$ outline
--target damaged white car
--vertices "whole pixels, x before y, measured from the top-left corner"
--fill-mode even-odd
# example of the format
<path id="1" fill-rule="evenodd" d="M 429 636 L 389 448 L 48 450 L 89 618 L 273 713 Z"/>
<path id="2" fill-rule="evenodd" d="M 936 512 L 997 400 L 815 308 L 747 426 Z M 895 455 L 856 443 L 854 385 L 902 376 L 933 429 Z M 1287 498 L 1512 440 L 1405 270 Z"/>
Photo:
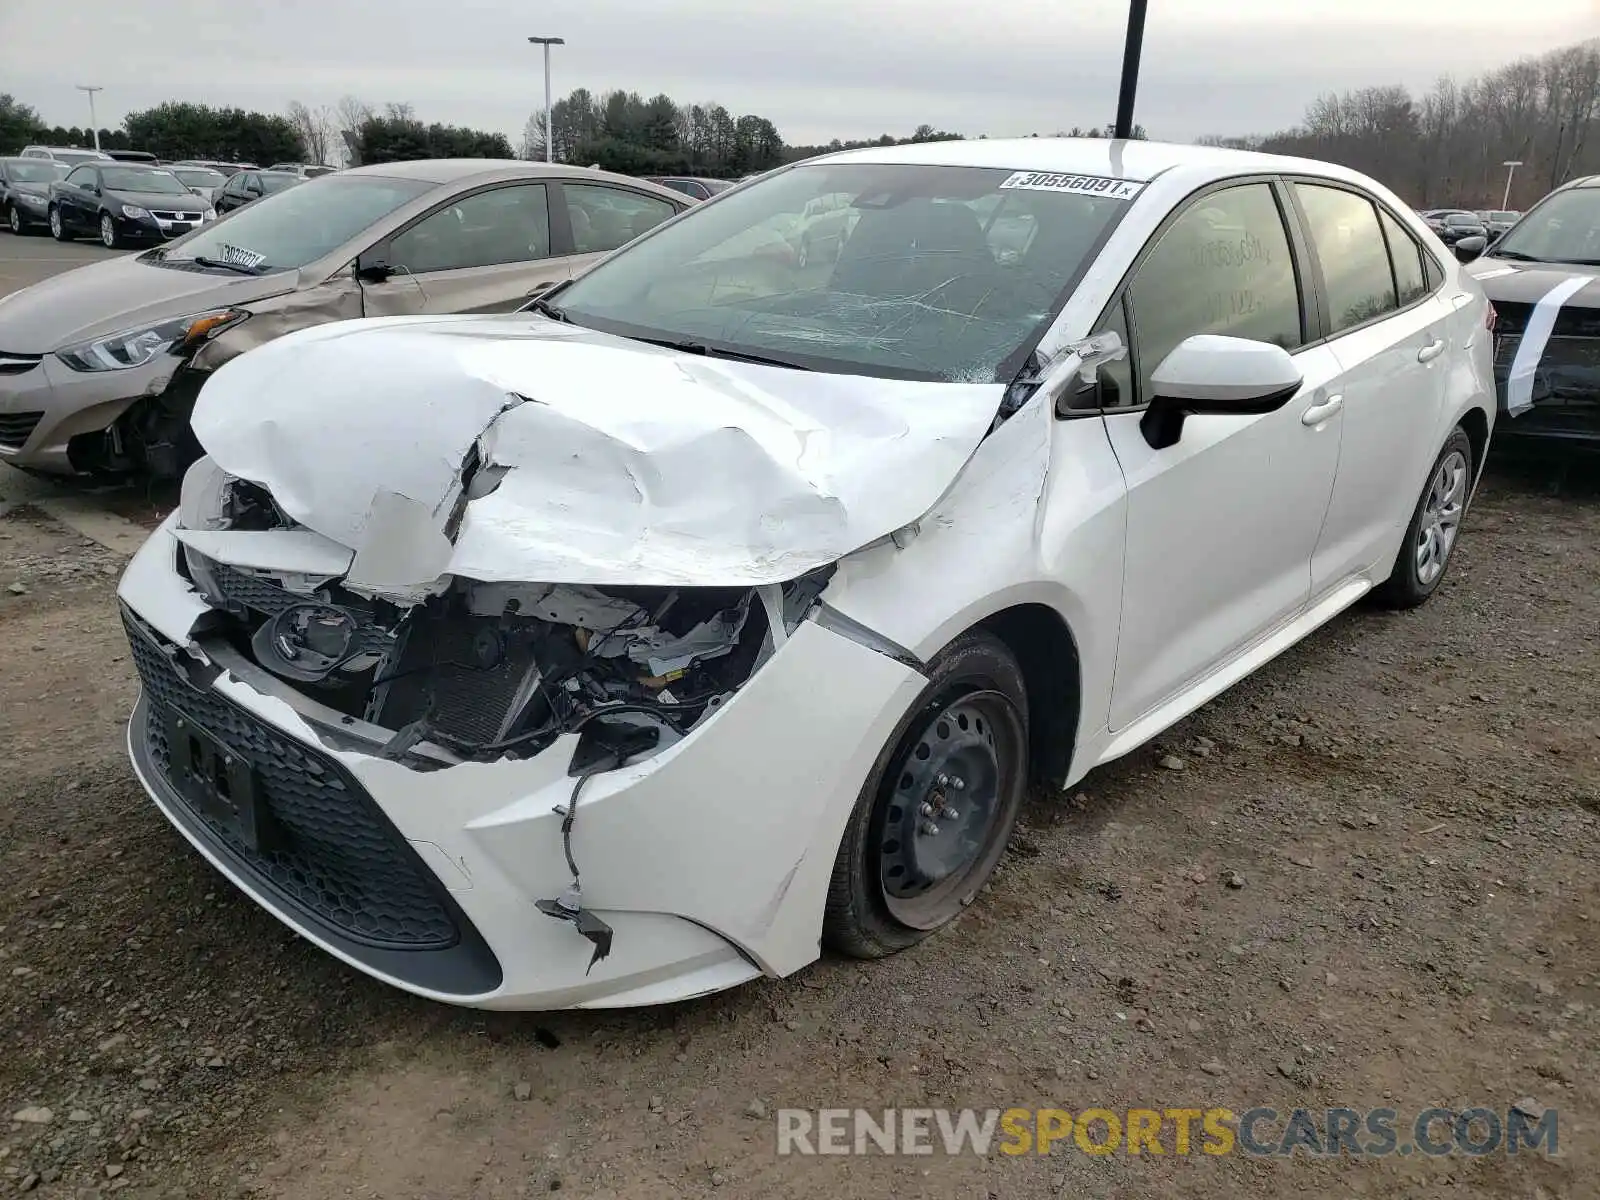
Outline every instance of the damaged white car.
<path id="1" fill-rule="evenodd" d="M 901 950 L 954 919 L 996 869 L 1030 779 L 1060 787 L 1139 745 L 1372 590 L 1400 607 L 1422 603 L 1440 584 L 1491 433 L 1494 405 L 1487 303 L 1422 224 L 1382 186 L 1338 167 L 1233 152 L 1098 140 L 939 143 L 846 153 L 771 173 L 672 220 L 515 316 L 355 320 L 284 336 L 221 367 L 201 393 L 193 424 L 207 455 L 186 476 L 180 507 L 133 560 L 119 590 L 143 690 L 128 732 L 134 769 L 167 818 L 238 887 L 315 944 L 382 980 L 441 1001 L 496 1008 L 632 1005 L 675 1000 L 802 968 L 826 945 L 863 957 Z M 782 236 L 820 201 L 851 216 L 836 254 L 798 256 Z"/>

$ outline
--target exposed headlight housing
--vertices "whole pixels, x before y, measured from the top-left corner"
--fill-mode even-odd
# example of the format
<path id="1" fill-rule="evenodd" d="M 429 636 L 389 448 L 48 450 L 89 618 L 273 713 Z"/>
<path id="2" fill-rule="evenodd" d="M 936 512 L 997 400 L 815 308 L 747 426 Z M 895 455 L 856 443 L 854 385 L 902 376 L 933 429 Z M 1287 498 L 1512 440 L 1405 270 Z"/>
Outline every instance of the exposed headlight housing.
<path id="1" fill-rule="evenodd" d="M 250 314 L 240 309 L 221 309 L 179 318 L 116 333 L 58 350 L 55 355 L 69 368 L 83 372 L 115 371 L 143 366 L 164 352 L 182 353 L 246 319 Z"/>
<path id="2" fill-rule="evenodd" d="M 121 211 L 123 216 L 130 219 L 153 219 L 149 211 L 141 207 L 125 204 L 121 206 Z"/>

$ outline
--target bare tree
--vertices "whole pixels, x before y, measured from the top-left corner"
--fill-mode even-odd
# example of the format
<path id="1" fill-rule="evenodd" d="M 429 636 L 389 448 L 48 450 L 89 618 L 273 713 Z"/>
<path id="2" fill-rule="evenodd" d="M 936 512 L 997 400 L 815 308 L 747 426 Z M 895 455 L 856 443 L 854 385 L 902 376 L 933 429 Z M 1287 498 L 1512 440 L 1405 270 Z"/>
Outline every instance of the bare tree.
<path id="1" fill-rule="evenodd" d="M 356 96 L 348 94 L 341 98 L 336 108 L 334 118 L 334 128 L 338 135 L 338 149 L 341 153 L 341 160 L 347 165 L 358 165 L 356 151 L 362 126 L 375 115 L 371 106 Z"/>
<path id="2" fill-rule="evenodd" d="M 335 132 L 333 112 L 326 106 L 320 106 L 313 110 L 298 101 L 292 101 L 287 108 L 286 116 L 300 137 L 310 161 L 317 165 L 328 164 Z"/>
<path id="3" fill-rule="evenodd" d="M 386 119 L 393 121 L 407 122 L 416 120 L 414 105 L 409 102 L 397 102 L 391 101 L 384 104 L 384 112 Z"/>
<path id="4" fill-rule="evenodd" d="M 1557 184 L 1583 174 L 1600 173 L 1600 39 L 1511 63 L 1465 82 L 1444 78 L 1418 100 L 1398 86 L 1368 88 L 1317 97 L 1308 107 L 1301 126 L 1262 137 L 1207 139 L 1209 144 L 1254 144 L 1265 150 L 1336 161 L 1376 176 L 1418 207 L 1450 205 L 1479 208 L 1499 207 L 1505 194 L 1509 159 L 1522 163 L 1512 180 L 1511 207 L 1527 207 Z"/>

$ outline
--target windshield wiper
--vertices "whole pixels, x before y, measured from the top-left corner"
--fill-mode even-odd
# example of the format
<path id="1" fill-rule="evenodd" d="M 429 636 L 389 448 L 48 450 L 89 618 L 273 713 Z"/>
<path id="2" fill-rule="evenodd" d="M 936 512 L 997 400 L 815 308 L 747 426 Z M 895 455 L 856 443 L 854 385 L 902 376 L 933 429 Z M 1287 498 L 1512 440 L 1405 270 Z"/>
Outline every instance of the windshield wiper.
<path id="1" fill-rule="evenodd" d="M 691 339 L 678 339 L 634 336 L 630 339 L 686 353 L 750 363 L 803 371 L 808 371 L 812 369 L 790 360 L 718 347 Z"/>
<path id="2" fill-rule="evenodd" d="M 250 276 L 258 276 L 263 273 L 263 266 L 252 267 L 241 264 L 219 259 L 196 255 L 189 260 L 203 267 L 223 269 Z"/>
<path id="3" fill-rule="evenodd" d="M 524 311 L 532 311 L 549 318 L 564 323 L 574 323 L 564 310 L 552 304 L 545 296 L 540 295 L 526 305 Z"/>
<path id="4" fill-rule="evenodd" d="M 1514 250 L 1496 250 L 1489 253 L 1487 257 L 1508 259 L 1516 261 L 1537 262 L 1544 262 L 1551 261 Z"/>

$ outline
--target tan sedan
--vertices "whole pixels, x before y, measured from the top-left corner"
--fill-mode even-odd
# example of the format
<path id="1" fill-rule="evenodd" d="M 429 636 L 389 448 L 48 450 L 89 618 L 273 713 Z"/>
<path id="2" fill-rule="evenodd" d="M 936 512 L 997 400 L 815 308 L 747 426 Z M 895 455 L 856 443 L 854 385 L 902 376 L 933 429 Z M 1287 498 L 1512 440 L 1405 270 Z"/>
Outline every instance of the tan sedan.
<path id="1" fill-rule="evenodd" d="M 295 329 L 342 319 L 413 314 L 508 312 L 694 203 L 689 197 L 644 181 L 587 169 L 497 160 L 428 160 L 361 167 L 314 179 L 265 198 L 149 252 L 81 267 L 0 299 L 0 462 L 52 473 L 141 470 L 157 476 L 178 475 L 197 452 L 187 418 L 207 374 L 238 354 Z"/>

